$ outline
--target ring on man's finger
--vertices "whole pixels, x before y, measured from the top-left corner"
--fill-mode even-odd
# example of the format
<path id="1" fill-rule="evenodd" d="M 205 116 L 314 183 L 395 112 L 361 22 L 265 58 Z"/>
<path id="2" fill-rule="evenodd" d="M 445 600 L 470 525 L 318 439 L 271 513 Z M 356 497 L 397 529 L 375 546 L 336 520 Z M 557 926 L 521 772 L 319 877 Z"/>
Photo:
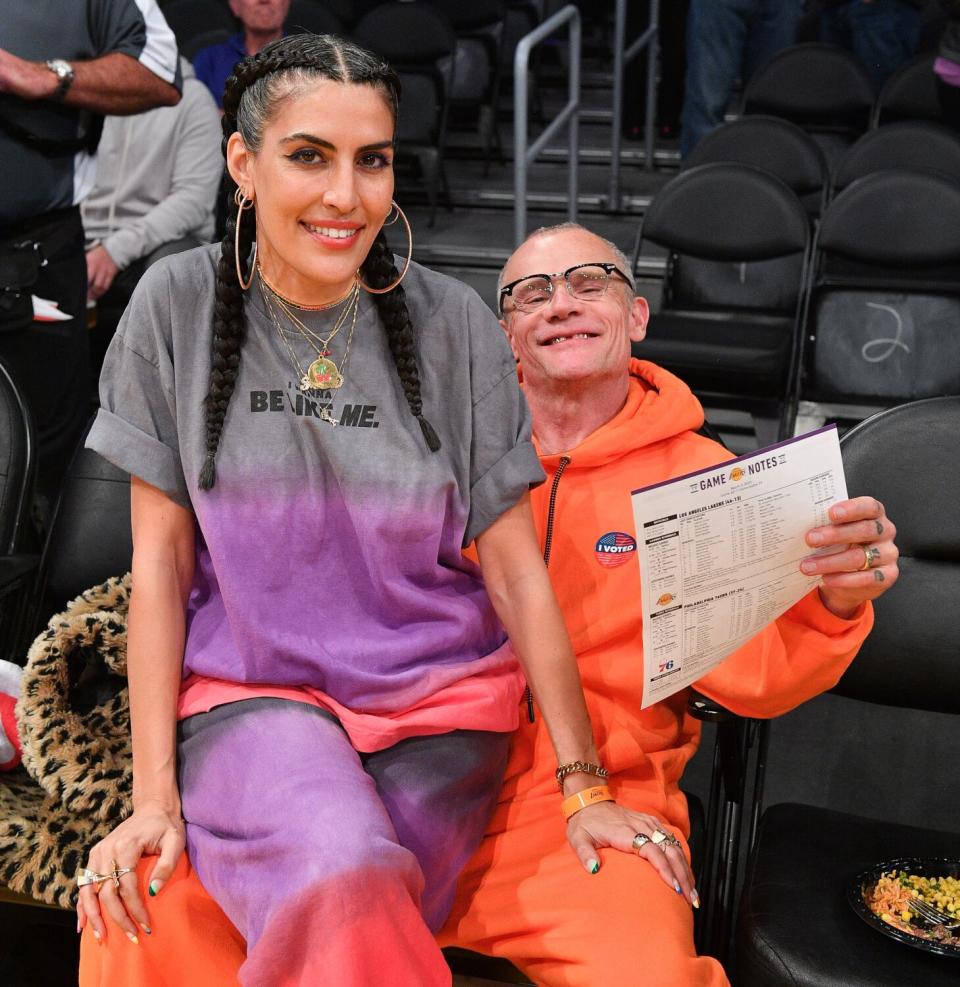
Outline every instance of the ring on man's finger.
<path id="1" fill-rule="evenodd" d="M 864 571 L 873 568 L 879 560 L 880 554 L 880 549 L 875 546 L 863 546 L 864 556 L 864 562 L 858 571 Z"/>
<path id="2" fill-rule="evenodd" d="M 639 853 L 645 845 L 652 842 L 651 838 L 646 835 L 641 833 L 637 833 L 632 840 L 632 847 Z"/>

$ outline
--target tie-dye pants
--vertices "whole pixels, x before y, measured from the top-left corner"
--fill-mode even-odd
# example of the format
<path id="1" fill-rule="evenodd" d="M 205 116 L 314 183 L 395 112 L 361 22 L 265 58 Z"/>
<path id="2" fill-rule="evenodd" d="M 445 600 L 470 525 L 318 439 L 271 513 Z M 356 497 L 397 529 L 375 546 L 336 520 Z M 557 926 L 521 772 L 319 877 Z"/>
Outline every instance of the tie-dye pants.
<path id="1" fill-rule="evenodd" d="M 450 984 L 450 975 L 433 937 L 451 908 L 458 874 L 479 843 L 497 797 L 508 751 L 509 735 L 467 730 L 405 740 L 384 751 L 358 755 L 335 719 L 322 710 L 287 700 L 258 699 L 226 705 L 183 721 L 180 731 L 180 785 L 190 860 L 205 886 L 247 940 L 247 959 L 240 972 L 240 983 L 254 987 L 321 984 L 431 987 Z M 139 949 L 150 946 L 149 937 L 142 937 Z"/>

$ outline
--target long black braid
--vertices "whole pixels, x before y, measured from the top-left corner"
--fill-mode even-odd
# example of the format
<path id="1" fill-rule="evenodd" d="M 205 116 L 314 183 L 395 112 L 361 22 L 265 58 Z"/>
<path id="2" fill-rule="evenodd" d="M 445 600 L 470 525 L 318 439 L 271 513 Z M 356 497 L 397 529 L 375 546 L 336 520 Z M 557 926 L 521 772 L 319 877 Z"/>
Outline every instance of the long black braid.
<path id="1" fill-rule="evenodd" d="M 400 91 L 399 79 L 386 62 L 362 48 L 329 35 L 291 35 L 271 44 L 239 63 L 225 85 L 222 147 L 225 158 L 229 137 L 239 129 L 249 150 L 257 151 L 264 123 L 280 99 L 291 95 L 293 91 L 279 92 L 279 81 L 301 70 L 306 78 L 325 78 L 339 82 L 372 85 L 384 94 L 395 120 Z M 234 196 L 238 187 L 229 175 L 225 186 L 228 219 L 216 279 L 210 383 L 204 403 L 206 428 L 205 458 L 198 481 L 201 490 L 210 490 L 217 480 L 215 463 L 227 412 L 237 379 L 245 330 L 243 292 L 237 277 L 235 247 L 237 212 Z M 387 293 L 373 296 L 387 335 L 390 351 L 411 413 L 419 422 L 427 447 L 434 453 L 440 448 L 440 439 L 423 413 L 419 374 L 415 353 L 415 335 L 401 285 Z M 381 230 L 362 265 L 363 280 L 372 288 L 383 287 L 397 279 L 398 273 Z M 256 234 L 255 207 L 240 213 L 239 254 L 249 279 L 248 258 Z"/>

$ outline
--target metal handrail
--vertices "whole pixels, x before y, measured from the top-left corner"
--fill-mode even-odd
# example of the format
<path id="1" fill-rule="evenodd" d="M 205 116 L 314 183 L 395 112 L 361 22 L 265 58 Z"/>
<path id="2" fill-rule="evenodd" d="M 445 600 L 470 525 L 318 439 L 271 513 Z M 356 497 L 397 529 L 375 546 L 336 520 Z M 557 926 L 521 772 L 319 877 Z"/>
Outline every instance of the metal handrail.
<path id="1" fill-rule="evenodd" d="M 528 167 L 547 143 L 562 126 L 569 121 L 568 214 L 570 221 L 577 219 L 578 181 L 578 119 L 580 104 L 580 67 L 582 35 L 580 12 L 574 5 L 568 4 L 521 39 L 516 48 L 514 59 L 514 225 L 515 241 L 518 246 L 526 236 L 526 204 Z M 528 68 L 531 49 L 569 21 L 569 67 L 568 102 L 532 145 L 528 147 Z"/>
<path id="2" fill-rule="evenodd" d="M 656 70 L 659 45 L 658 17 L 660 4 L 659 0 L 650 0 L 650 22 L 647 28 L 630 46 L 626 48 L 626 16 L 627 0 L 616 0 L 614 46 L 611 166 L 608 200 L 608 210 L 613 211 L 620 208 L 620 175 L 622 144 L 622 132 L 624 73 L 625 66 L 643 50 L 647 49 L 646 108 L 644 131 L 645 164 L 647 169 L 652 169 L 654 161 L 654 131 L 657 84 Z"/>

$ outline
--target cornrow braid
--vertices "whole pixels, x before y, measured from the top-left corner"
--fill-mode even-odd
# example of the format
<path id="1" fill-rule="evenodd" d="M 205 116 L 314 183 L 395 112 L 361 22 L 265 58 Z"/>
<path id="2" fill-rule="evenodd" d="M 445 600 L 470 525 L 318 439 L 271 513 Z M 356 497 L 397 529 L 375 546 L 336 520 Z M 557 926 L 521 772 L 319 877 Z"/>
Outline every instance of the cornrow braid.
<path id="1" fill-rule="evenodd" d="M 418 422 L 430 452 L 437 452 L 441 446 L 440 440 L 431 424 L 423 414 L 419 375 L 415 354 L 414 334 L 402 284 L 398 284 L 391 292 L 373 295 L 381 320 L 385 327 L 390 350 L 410 411 Z M 381 288 L 396 280 L 399 275 L 382 229 L 374 241 L 362 266 L 364 280 L 370 287 Z"/>
<path id="2" fill-rule="evenodd" d="M 222 148 L 225 159 L 231 134 L 239 131 L 248 150 L 255 153 L 261 148 L 263 128 L 279 103 L 319 79 L 373 86 L 385 98 L 395 123 L 400 93 L 399 77 L 381 57 L 331 35 L 290 35 L 266 46 L 256 55 L 242 60 L 225 85 Z M 229 175 L 225 185 L 228 218 L 216 278 L 210 382 L 204 402 L 206 431 L 205 456 L 198 483 L 201 490 L 210 490 L 216 482 L 215 462 L 228 409 L 238 376 L 245 332 L 243 291 L 237 277 L 234 238 L 236 232 L 235 183 Z M 239 242 L 240 262 L 245 263 L 256 235 L 255 208 L 241 213 Z M 419 385 L 415 391 L 419 402 Z"/>

